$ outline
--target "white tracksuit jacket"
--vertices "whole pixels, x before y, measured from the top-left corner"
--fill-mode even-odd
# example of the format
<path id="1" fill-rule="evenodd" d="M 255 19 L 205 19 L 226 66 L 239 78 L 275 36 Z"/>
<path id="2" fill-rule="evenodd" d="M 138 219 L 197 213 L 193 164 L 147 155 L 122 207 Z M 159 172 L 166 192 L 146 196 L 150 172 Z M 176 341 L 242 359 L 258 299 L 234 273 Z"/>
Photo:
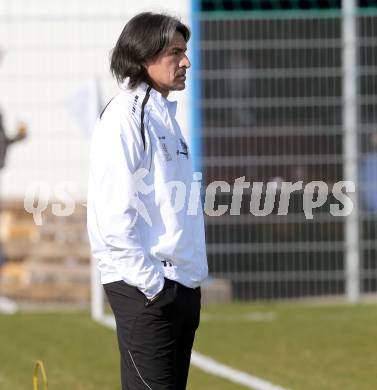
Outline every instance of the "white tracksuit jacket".
<path id="1" fill-rule="evenodd" d="M 198 190 L 200 179 L 193 180 L 193 167 L 190 153 L 175 117 L 176 103 L 166 99 L 157 91 L 143 83 L 133 90 L 128 89 L 127 81 L 121 85 L 121 91 L 107 106 L 98 120 L 92 136 L 88 196 L 87 222 L 89 238 L 93 257 L 98 260 L 102 284 L 122 280 L 138 288 L 150 299 L 163 288 L 165 276 L 188 287 L 195 288 L 207 277 L 208 271 L 202 208 Z"/>

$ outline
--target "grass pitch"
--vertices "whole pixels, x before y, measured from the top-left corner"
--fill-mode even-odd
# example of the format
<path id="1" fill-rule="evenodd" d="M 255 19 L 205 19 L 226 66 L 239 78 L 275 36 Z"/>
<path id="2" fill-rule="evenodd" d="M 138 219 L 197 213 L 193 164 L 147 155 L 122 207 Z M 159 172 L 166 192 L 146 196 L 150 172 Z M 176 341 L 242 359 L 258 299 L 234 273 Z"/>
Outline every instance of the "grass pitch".
<path id="1" fill-rule="evenodd" d="M 203 308 L 201 325 L 197 335 L 195 349 L 221 362 L 290 389 L 305 390 L 375 390 L 377 386 L 377 305 L 333 306 L 296 305 L 290 304 L 268 305 L 232 304 Z M 31 379 L 35 361 L 40 358 L 45 364 L 50 390 L 110 390 L 119 389 L 119 363 L 115 332 L 92 321 L 87 312 L 72 313 L 61 312 L 57 313 L 21 313 L 11 316 L 0 315 L 0 390 L 17 390 L 32 389 Z M 190 373 L 188 390 L 237 390 L 243 387 L 205 373 L 192 366 Z"/>

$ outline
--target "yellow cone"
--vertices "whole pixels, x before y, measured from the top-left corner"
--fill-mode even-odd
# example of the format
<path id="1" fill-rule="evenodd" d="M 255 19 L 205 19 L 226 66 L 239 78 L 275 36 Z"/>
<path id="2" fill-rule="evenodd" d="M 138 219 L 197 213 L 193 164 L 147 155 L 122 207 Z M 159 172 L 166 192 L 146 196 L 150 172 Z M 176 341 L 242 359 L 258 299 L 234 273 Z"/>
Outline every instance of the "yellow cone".
<path id="1" fill-rule="evenodd" d="M 33 390 L 39 390 L 39 372 L 41 373 L 43 386 L 43 390 L 48 390 L 48 386 L 47 377 L 45 371 L 44 366 L 42 361 L 38 360 L 36 363 L 34 370 L 33 379 Z"/>

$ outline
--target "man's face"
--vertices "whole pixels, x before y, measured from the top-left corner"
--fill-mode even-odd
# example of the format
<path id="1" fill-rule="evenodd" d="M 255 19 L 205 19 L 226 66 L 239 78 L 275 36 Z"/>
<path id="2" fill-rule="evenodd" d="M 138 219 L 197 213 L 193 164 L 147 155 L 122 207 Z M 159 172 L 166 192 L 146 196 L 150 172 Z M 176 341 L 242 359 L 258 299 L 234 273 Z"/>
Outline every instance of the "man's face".
<path id="1" fill-rule="evenodd" d="M 186 54 L 187 46 L 182 34 L 176 31 L 173 38 L 169 46 L 157 56 L 146 63 L 146 69 L 155 89 L 159 91 L 166 98 L 171 90 L 183 90 L 185 87 L 186 73 L 186 69 L 191 66 L 190 62 Z"/>

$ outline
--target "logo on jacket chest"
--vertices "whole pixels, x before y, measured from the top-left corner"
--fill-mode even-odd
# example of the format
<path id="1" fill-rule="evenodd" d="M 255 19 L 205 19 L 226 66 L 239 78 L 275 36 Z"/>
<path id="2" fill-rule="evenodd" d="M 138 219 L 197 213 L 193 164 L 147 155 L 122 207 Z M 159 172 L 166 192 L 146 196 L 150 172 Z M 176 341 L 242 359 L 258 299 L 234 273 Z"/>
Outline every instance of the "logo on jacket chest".
<path id="1" fill-rule="evenodd" d="M 168 148 L 166 141 L 166 137 L 164 136 L 158 136 L 159 141 L 158 142 L 159 149 L 164 160 L 165 161 L 167 162 L 172 160 L 172 156 Z"/>
<path id="2" fill-rule="evenodd" d="M 184 140 L 181 138 L 179 138 L 181 150 L 177 150 L 177 154 L 181 154 L 185 155 L 188 160 L 188 147 Z"/>

